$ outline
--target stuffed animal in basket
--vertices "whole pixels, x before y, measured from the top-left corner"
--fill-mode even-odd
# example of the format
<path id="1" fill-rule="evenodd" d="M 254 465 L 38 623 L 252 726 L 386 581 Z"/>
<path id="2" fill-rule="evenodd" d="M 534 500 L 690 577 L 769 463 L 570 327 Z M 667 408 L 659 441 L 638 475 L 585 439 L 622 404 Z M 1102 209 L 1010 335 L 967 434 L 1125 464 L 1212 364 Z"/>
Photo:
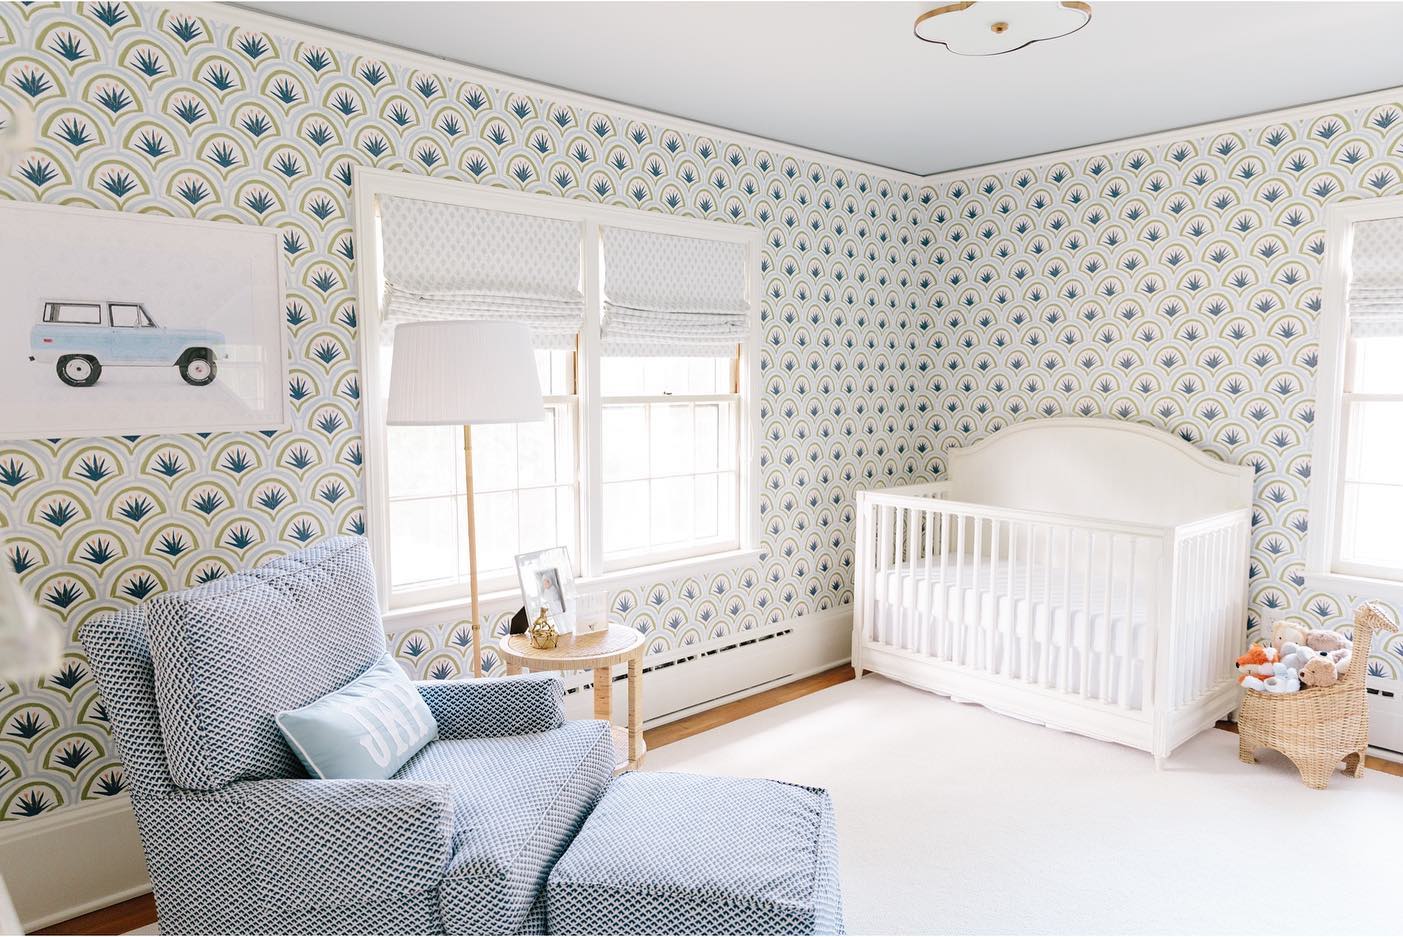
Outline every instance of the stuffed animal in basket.
<path id="1" fill-rule="evenodd" d="M 1272 646 L 1278 653 L 1278 661 L 1288 669 L 1298 671 L 1299 685 L 1309 688 L 1334 685 L 1348 668 L 1351 655 L 1351 642 L 1343 635 L 1330 629 L 1308 629 L 1291 620 L 1282 620 L 1272 624 Z"/>
<path id="2" fill-rule="evenodd" d="M 1279 655 L 1283 653 L 1284 645 L 1288 644 L 1301 645 L 1306 645 L 1306 637 L 1310 632 L 1310 630 L 1294 620 L 1284 619 L 1273 622 L 1271 632 L 1272 636 L 1271 647 L 1277 651 Z"/>
<path id="3" fill-rule="evenodd" d="M 1240 674 L 1239 682 L 1244 688 L 1271 693 L 1283 693 L 1296 692 L 1300 687 L 1298 666 L 1288 666 L 1279 659 L 1276 649 L 1258 644 L 1253 644 L 1248 652 L 1237 659 L 1237 667 Z"/>
<path id="4" fill-rule="evenodd" d="M 1351 659 L 1351 647 L 1347 647 L 1331 652 L 1322 651 L 1310 658 L 1301 671 L 1301 680 L 1307 687 L 1326 687 L 1335 685 L 1348 669 Z"/>
<path id="5" fill-rule="evenodd" d="M 1254 643 L 1245 654 L 1236 659 L 1236 664 L 1239 675 L 1239 683 L 1243 683 L 1248 676 L 1262 679 L 1274 675 L 1274 666 L 1278 659 L 1277 649 Z"/>

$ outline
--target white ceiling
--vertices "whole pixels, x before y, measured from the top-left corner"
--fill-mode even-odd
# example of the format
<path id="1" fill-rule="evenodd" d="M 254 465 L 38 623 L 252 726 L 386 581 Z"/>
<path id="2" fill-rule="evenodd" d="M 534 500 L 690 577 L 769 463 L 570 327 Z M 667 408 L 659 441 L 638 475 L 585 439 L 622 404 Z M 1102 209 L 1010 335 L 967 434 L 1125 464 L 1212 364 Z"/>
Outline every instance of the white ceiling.
<path id="1" fill-rule="evenodd" d="M 1003 56 L 962 58 L 912 36 L 914 17 L 940 2 L 343 2 L 252 2 L 242 6 L 645 108 L 826 152 L 921 174 L 1004 160 L 1403 84 L 1403 2 L 1117 2 L 1093 0 L 1093 20 L 1075 35 Z"/>

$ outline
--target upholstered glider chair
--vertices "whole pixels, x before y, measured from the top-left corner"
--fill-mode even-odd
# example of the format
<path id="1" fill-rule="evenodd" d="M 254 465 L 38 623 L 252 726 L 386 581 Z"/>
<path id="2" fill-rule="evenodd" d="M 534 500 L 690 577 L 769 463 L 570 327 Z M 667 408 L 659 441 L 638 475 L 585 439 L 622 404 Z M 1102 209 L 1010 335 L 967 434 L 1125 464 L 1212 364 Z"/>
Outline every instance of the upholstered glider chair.
<path id="1" fill-rule="evenodd" d="M 542 930 L 545 879 L 609 782 L 614 759 L 606 724 L 563 720 L 563 685 L 551 676 L 419 683 L 419 690 L 438 723 L 439 735 L 389 780 L 310 780 L 274 723 L 274 712 L 307 704 L 357 678 L 386 652 L 367 547 L 361 538 L 339 537 L 259 567 L 86 624 L 81 633 L 123 761 L 164 933 L 528 933 Z"/>

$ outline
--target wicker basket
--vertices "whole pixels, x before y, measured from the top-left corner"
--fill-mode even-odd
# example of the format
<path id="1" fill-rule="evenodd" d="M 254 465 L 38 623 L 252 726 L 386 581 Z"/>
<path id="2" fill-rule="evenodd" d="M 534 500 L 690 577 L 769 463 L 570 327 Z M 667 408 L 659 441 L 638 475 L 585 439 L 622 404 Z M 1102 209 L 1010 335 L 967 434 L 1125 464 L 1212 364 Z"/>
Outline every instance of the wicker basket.
<path id="1" fill-rule="evenodd" d="M 1288 694 L 1273 694 L 1247 689 L 1238 714 L 1240 759 L 1247 764 L 1255 763 L 1254 751 L 1266 747 L 1281 752 L 1296 765 L 1306 786 L 1321 790 L 1343 760 L 1347 774 L 1358 778 L 1363 771 L 1368 735 L 1368 706 L 1365 683 L 1372 640 L 1376 632 L 1395 632 L 1399 630 L 1383 611 L 1369 603 L 1356 609 L 1351 661 L 1338 683 L 1329 687 L 1311 688 Z"/>

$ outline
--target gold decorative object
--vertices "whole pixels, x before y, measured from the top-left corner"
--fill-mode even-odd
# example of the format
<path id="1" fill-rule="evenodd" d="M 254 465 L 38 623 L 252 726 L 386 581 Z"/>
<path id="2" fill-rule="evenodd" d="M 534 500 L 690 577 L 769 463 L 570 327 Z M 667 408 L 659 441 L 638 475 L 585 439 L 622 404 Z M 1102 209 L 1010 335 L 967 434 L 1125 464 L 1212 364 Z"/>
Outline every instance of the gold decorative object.
<path id="1" fill-rule="evenodd" d="M 556 648 L 558 641 L 558 633 L 554 625 L 549 619 L 547 609 L 541 608 L 537 617 L 530 627 L 528 632 L 531 645 L 534 648 L 543 650 Z"/>
<path id="2" fill-rule="evenodd" d="M 1091 5 L 1081 0 L 1022 2 L 1015 0 L 962 0 L 931 8 L 916 18 L 913 29 L 917 38 L 930 43 L 943 45 L 952 53 L 964 56 L 988 56 L 1009 53 L 1038 42 L 1059 38 L 1078 31 L 1090 22 L 1092 15 Z"/>

